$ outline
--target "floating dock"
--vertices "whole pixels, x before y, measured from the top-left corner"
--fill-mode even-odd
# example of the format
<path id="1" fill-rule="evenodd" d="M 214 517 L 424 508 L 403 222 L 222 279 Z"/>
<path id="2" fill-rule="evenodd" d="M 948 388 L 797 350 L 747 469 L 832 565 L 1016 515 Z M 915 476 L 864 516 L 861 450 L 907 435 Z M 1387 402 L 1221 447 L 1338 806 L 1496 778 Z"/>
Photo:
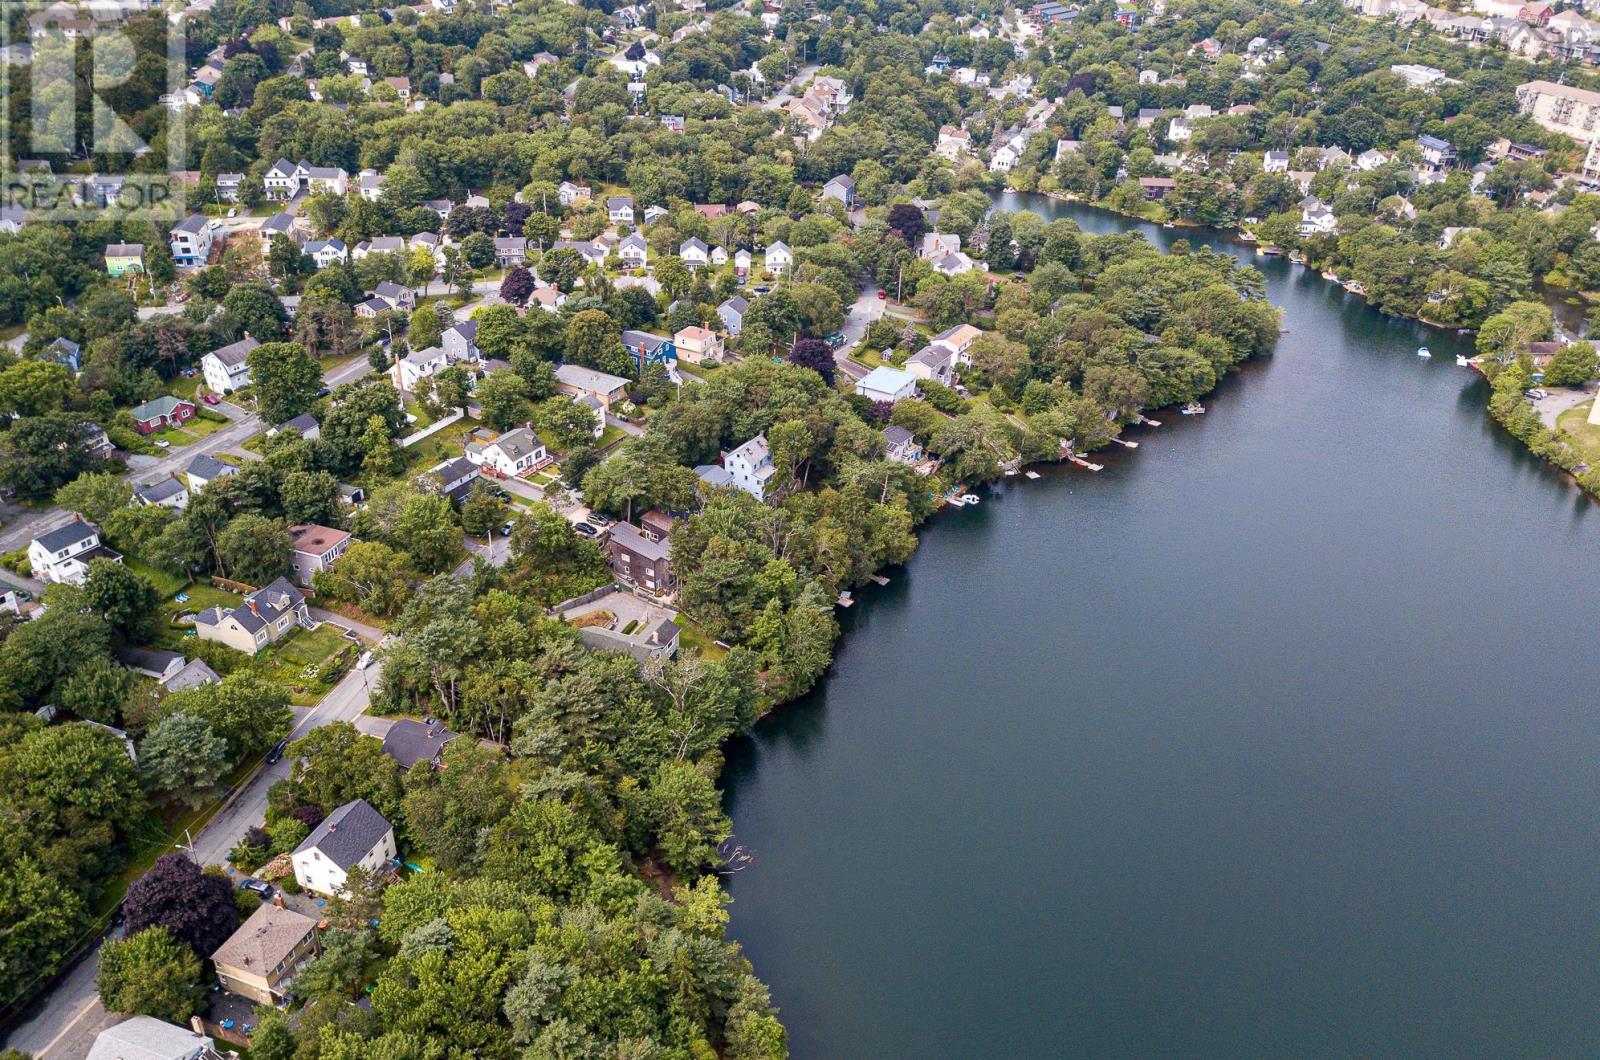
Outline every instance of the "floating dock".
<path id="1" fill-rule="evenodd" d="M 1135 422 L 1139 424 L 1152 428 L 1157 428 L 1161 426 L 1161 422 L 1150 418 L 1140 413 Z"/>
<path id="2" fill-rule="evenodd" d="M 1030 470 L 1025 473 L 1025 477 L 1031 480 L 1037 480 L 1041 478 L 1041 475 L 1037 472 Z"/>
<path id="3" fill-rule="evenodd" d="M 1139 442 L 1118 438 L 1113 438 L 1112 441 L 1129 449 L 1137 449 L 1139 446 Z"/>
<path id="4" fill-rule="evenodd" d="M 1068 460 L 1072 463 L 1091 471 L 1097 472 L 1103 470 L 1103 465 L 1091 462 L 1079 455 L 1068 456 Z"/>
<path id="5" fill-rule="evenodd" d="M 876 574 L 868 575 L 868 580 L 881 587 L 889 585 L 889 578 Z"/>

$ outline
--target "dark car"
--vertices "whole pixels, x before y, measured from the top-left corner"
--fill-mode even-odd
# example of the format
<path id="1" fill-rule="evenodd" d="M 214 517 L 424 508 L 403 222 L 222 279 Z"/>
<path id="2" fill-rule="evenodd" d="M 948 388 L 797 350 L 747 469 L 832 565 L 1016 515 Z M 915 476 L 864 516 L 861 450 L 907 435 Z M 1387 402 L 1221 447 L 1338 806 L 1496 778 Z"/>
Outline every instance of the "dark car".
<path id="1" fill-rule="evenodd" d="M 316 391 L 315 398 L 319 399 L 330 396 L 332 392 L 331 388 L 325 386 Z"/>
<path id="2" fill-rule="evenodd" d="M 269 752 L 267 759 L 268 764 L 274 764 L 281 760 L 285 752 L 287 741 L 279 741 Z"/>
<path id="3" fill-rule="evenodd" d="M 588 538 L 598 538 L 600 533 L 598 528 L 585 522 L 586 523 L 577 523 L 573 525 L 574 532 L 581 536 Z"/>
<path id="4" fill-rule="evenodd" d="M 273 893 L 273 888 L 268 884 L 263 881 L 250 878 L 246 878 L 240 885 L 242 889 L 253 892 L 259 895 L 264 899 L 270 898 Z"/>

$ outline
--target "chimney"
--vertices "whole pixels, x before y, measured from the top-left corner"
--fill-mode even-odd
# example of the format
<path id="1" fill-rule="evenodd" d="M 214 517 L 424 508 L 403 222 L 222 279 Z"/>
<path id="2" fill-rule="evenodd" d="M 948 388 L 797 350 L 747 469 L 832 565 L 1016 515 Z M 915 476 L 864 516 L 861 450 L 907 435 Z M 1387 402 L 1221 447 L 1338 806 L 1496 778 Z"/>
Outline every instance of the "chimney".
<path id="1" fill-rule="evenodd" d="M 281 891 L 274 895 L 273 902 L 274 905 L 279 908 L 285 908 L 285 902 Z"/>
<path id="2" fill-rule="evenodd" d="M 259 617 L 259 611 L 257 603 L 255 599 L 251 598 L 246 601 L 247 604 L 252 614 Z"/>

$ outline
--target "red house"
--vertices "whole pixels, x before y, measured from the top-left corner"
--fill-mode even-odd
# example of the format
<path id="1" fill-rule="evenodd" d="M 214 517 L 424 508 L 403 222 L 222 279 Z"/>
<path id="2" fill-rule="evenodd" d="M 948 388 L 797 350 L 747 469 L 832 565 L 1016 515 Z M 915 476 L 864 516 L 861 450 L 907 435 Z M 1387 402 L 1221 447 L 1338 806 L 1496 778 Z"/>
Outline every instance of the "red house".
<path id="1" fill-rule="evenodd" d="M 149 434 L 167 427 L 178 427 L 196 415 L 196 407 L 193 403 L 167 395 L 139 405 L 130 411 L 137 429 L 141 434 Z"/>

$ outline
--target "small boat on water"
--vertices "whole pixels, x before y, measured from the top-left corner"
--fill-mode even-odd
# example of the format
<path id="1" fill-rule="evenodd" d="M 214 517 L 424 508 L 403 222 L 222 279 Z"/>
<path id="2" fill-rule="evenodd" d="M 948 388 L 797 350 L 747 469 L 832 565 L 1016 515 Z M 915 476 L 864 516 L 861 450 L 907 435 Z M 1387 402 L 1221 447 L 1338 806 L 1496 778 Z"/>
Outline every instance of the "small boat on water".
<path id="1" fill-rule="evenodd" d="M 1240 232 L 1238 237 L 1240 241 L 1247 243 L 1257 243 L 1258 237 L 1252 232 L 1246 230 Z"/>
<path id="2" fill-rule="evenodd" d="M 1344 289 L 1352 294 L 1361 295 L 1365 294 L 1364 284 L 1359 281 L 1352 280 L 1343 284 Z"/>
<path id="3" fill-rule="evenodd" d="M 980 503 L 980 496 L 973 494 L 965 494 L 960 498 L 962 503 L 968 505 L 976 505 Z"/>
<path id="4" fill-rule="evenodd" d="M 1186 415 L 1200 415 L 1206 412 L 1205 407 L 1198 402 L 1191 402 L 1184 405 L 1180 410 L 1181 414 Z"/>
<path id="5" fill-rule="evenodd" d="M 1464 355 L 1458 355 L 1456 357 L 1456 364 L 1460 367 L 1471 367 L 1472 361 Z"/>
<path id="6" fill-rule="evenodd" d="M 1418 347 L 1416 353 L 1419 358 L 1431 358 L 1431 351 L 1426 345 Z"/>
<path id="7" fill-rule="evenodd" d="M 1292 263 L 1300 265 L 1306 265 L 1306 260 L 1305 255 L 1301 252 L 1297 250 L 1289 253 L 1289 259 Z"/>
<path id="8" fill-rule="evenodd" d="M 1339 278 L 1336 273 L 1331 270 L 1326 270 L 1321 273 L 1321 277 L 1325 280 L 1336 283 L 1339 282 Z"/>

